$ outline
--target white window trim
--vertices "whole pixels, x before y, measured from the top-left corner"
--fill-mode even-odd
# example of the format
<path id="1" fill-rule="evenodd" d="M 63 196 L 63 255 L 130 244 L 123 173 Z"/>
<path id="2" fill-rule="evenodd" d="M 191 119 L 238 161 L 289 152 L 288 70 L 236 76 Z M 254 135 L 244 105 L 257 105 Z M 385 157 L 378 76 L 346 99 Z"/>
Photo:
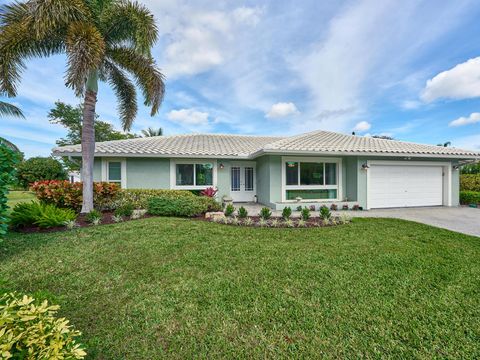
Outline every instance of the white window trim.
<path id="1" fill-rule="evenodd" d="M 378 165 L 383 165 L 394 166 L 396 165 L 403 166 L 407 165 L 412 166 L 432 166 L 443 167 L 443 206 L 452 206 L 452 162 L 421 161 L 407 161 L 371 160 L 367 160 L 367 166 Z M 367 168 L 367 200 L 366 209 L 369 210 L 370 208 L 370 172 Z"/>
<path id="2" fill-rule="evenodd" d="M 126 163 L 126 159 L 124 158 L 102 158 L 101 167 L 102 170 L 101 173 L 102 182 L 110 182 L 109 179 L 108 170 L 109 172 L 109 165 L 108 167 L 109 162 L 120 162 L 121 164 L 121 183 L 120 181 L 121 188 L 126 189 L 127 187 L 127 178 Z M 111 182 L 114 183 L 119 183 L 117 182 Z"/>
<path id="3" fill-rule="evenodd" d="M 309 190 L 322 189 L 326 190 L 333 189 L 337 189 L 337 198 L 333 199 L 302 199 L 302 202 L 325 202 L 340 201 L 343 193 L 342 188 L 343 181 L 342 179 L 343 175 L 342 158 L 309 157 L 282 157 L 281 191 L 282 193 L 282 202 L 292 203 L 298 200 L 286 200 L 286 190 Z M 337 165 L 337 185 L 286 185 L 286 162 L 300 162 L 336 163 Z"/>
<path id="4" fill-rule="evenodd" d="M 205 159 L 197 159 L 193 160 L 183 159 L 170 159 L 170 189 L 185 190 L 203 190 L 212 187 L 217 188 L 217 160 Z M 204 164 L 206 163 L 213 163 L 213 180 L 212 178 L 213 184 L 211 185 L 199 185 L 201 186 L 193 185 L 176 185 L 176 164 Z M 195 170 L 194 168 L 194 183 L 195 181 Z"/>

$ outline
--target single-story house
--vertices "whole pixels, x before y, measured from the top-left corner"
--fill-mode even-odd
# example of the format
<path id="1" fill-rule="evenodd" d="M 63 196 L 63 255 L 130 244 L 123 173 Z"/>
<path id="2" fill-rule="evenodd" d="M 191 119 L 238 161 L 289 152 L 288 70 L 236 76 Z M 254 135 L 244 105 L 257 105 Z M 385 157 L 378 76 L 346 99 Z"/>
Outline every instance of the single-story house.
<path id="1" fill-rule="evenodd" d="M 459 202 L 459 165 L 466 162 L 480 160 L 480 153 L 453 148 L 358 136 L 325 131 L 315 131 L 299 135 L 283 137 L 209 134 L 194 134 L 151 137 L 96 143 L 94 170 L 94 181 L 118 182 L 123 188 L 173 189 L 198 190 L 216 186 L 219 198 L 230 197 L 235 202 L 258 202 L 279 210 L 287 206 L 330 204 L 357 204 L 365 209 L 396 207 L 435 206 L 457 206 Z M 57 147 L 52 151 L 55 156 L 80 157 L 81 145 Z"/>

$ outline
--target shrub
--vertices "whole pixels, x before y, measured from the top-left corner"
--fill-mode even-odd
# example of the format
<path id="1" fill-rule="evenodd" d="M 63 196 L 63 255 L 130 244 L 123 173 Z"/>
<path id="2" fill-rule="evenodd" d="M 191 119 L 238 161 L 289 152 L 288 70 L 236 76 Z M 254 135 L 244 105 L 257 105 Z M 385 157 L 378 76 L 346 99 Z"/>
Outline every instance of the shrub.
<path id="1" fill-rule="evenodd" d="M 224 214 L 228 217 L 232 216 L 235 210 L 235 206 L 234 208 L 233 204 L 228 204 L 225 208 Z"/>
<path id="2" fill-rule="evenodd" d="M 212 187 L 210 187 L 205 189 L 201 191 L 200 190 L 200 195 L 203 196 L 210 197 L 214 198 L 218 191 L 218 190 Z"/>
<path id="3" fill-rule="evenodd" d="M 462 205 L 479 204 L 480 204 L 480 192 L 470 191 L 460 191 L 460 202 Z"/>
<path id="4" fill-rule="evenodd" d="M 101 219 L 102 217 L 102 216 L 101 212 L 95 209 L 93 209 L 85 215 L 85 217 L 86 221 L 93 224 L 96 222 L 98 223 L 98 219 Z"/>
<path id="5" fill-rule="evenodd" d="M 315 211 L 315 205 L 310 205 L 309 208 L 310 211 Z"/>
<path id="6" fill-rule="evenodd" d="M 272 213 L 269 207 L 263 207 L 260 211 L 259 215 L 261 219 L 266 220 L 267 220 L 271 217 Z"/>
<path id="7" fill-rule="evenodd" d="M 300 211 L 298 212 L 302 211 L 302 206 L 297 206 L 296 211 Z"/>
<path id="8" fill-rule="evenodd" d="M 195 197 L 193 198 L 181 197 L 177 198 L 159 197 L 154 197 L 148 200 L 147 208 L 149 214 L 161 216 L 170 216 L 189 217 L 198 216 L 210 211 L 212 207 L 219 206 L 212 198 L 200 197 Z M 211 201 L 204 201 L 209 200 Z"/>
<path id="9" fill-rule="evenodd" d="M 301 214 L 301 218 L 305 221 L 307 221 L 310 217 L 310 209 L 306 207 L 302 209 Z"/>
<path id="10" fill-rule="evenodd" d="M 7 197 L 9 186 L 14 180 L 15 165 L 18 161 L 16 153 L 3 144 L 0 144 L 0 237 L 6 234 L 8 227 L 8 219 L 6 213 L 8 209 L 7 202 Z"/>
<path id="11" fill-rule="evenodd" d="M 73 330 L 65 318 L 58 318 L 56 314 L 60 306 L 50 306 L 46 300 L 39 304 L 32 298 L 25 295 L 21 297 L 15 293 L 6 293 L 0 299 L 0 322 L 1 326 L 0 347 L 2 358 L 7 359 L 83 359 L 86 354 L 81 345 L 76 343 L 75 337 L 80 336 L 80 332 Z"/>
<path id="12" fill-rule="evenodd" d="M 17 167 L 17 178 L 19 184 L 26 188 L 31 184 L 37 181 L 50 180 L 67 180 L 67 173 L 60 162 L 58 160 L 51 158 L 39 157 L 35 157 L 22 162 Z"/>
<path id="13" fill-rule="evenodd" d="M 360 210 L 360 206 L 358 204 L 354 204 L 352 207 L 352 210 L 356 211 Z"/>
<path id="14" fill-rule="evenodd" d="M 342 210 L 349 210 L 349 208 L 348 204 L 344 204 L 342 207 Z"/>
<path id="15" fill-rule="evenodd" d="M 211 197 L 207 197 L 199 196 L 201 197 L 196 197 L 193 201 L 201 205 L 202 206 L 202 210 L 201 214 L 203 214 L 207 212 L 214 212 L 221 211 L 222 207 L 220 203 L 215 200 L 216 199 Z"/>
<path id="16" fill-rule="evenodd" d="M 238 210 L 238 217 L 242 219 L 246 218 L 248 216 L 248 212 L 242 205 Z"/>
<path id="17" fill-rule="evenodd" d="M 331 204 L 330 209 L 330 210 L 335 211 L 339 210 L 338 209 L 338 205 L 336 204 Z"/>
<path id="18" fill-rule="evenodd" d="M 480 174 L 463 174 L 461 175 L 460 176 L 460 190 L 463 191 L 473 191 L 480 192 Z"/>
<path id="19" fill-rule="evenodd" d="M 289 207 L 285 207 L 282 211 L 282 218 L 284 218 L 286 220 L 290 218 L 292 214 L 292 209 Z"/>
<path id="20" fill-rule="evenodd" d="M 116 208 L 115 212 L 114 210 L 114 215 L 117 217 L 121 217 L 126 216 L 124 217 L 129 217 L 133 214 L 134 208 L 132 204 L 130 203 L 126 203 Z"/>
<path id="21" fill-rule="evenodd" d="M 15 206 L 11 215 L 11 220 L 12 226 L 17 227 L 36 225 L 42 228 L 46 228 L 64 225 L 66 222 L 75 220 L 76 216 L 75 212 L 70 209 L 62 209 L 50 204 L 46 204 L 33 201 L 29 203 L 19 203 Z"/>
<path id="22" fill-rule="evenodd" d="M 71 183 L 67 181 L 50 180 L 52 181 L 40 181 L 33 183 L 30 189 L 35 192 L 36 197 L 41 201 L 49 204 L 53 204 L 59 207 L 70 208 L 79 211 L 82 205 L 82 188 L 83 184 L 80 182 Z M 111 209 L 116 200 L 118 199 L 120 188 L 117 184 L 102 182 L 96 182 L 93 187 L 94 193 L 94 203 L 96 208 L 101 209 Z"/>
<path id="23" fill-rule="evenodd" d="M 159 197 L 173 199 L 184 198 L 194 200 L 197 196 L 193 194 L 189 191 L 183 190 L 153 189 L 121 189 L 118 195 L 118 198 L 116 202 L 118 207 L 122 205 L 122 204 L 127 203 L 132 204 L 135 209 L 147 209 L 149 199 L 155 197 Z"/>
<path id="24" fill-rule="evenodd" d="M 331 213 L 327 206 L 322 206 L 320 209 L 320 217 L 325 220 L 326 220 L 330 219 L 331 215 Z"/>

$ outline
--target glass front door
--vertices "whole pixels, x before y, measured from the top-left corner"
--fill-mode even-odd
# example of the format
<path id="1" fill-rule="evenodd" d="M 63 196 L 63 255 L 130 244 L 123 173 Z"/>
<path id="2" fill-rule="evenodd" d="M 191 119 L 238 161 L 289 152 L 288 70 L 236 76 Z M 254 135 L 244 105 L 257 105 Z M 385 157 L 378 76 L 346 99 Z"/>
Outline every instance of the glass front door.
<path id="1" fill-rule="evenodd" d="M 231 170 L 231 196 L 234 202 L 250 202 L 254 201 L 254 197 L 256 193 L 255 186 L 255 164 L 248 164 L 232 163 Z"/>

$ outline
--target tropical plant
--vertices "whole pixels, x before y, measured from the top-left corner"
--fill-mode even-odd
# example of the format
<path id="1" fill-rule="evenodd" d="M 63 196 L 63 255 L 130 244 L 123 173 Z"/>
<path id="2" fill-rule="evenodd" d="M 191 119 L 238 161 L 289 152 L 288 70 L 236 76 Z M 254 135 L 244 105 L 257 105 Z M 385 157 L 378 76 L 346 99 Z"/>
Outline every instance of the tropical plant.
<path id="1" fill-rule="evenodd" d="M 148 128 L 140 131 L 142 132 L 143 137 L 149 137 L 162 136 L 163 134 L 163 129 L 161 128 L 157 128 L 157 129 L 150 127 Z"/>
<path id="2" fill-rule="evenodd" d="M 305 227 L 307 223 L 306 222 L 303 218 L 300 218 L 297 222 L 297 226 L 300 227 Z"/>
<path id="3" fill-rule="evenodd" d="M 39 226 L 41 228 L 46 228 L 64 225 L 66 222 L 75 220 L 76 216 L 75 212 L 70 209 L 62 209 L 50 204 L 46 204 L 34 201 L 21 203 L 16 204 L 10 216 L 11 218 L 11 223 L 13 227 L 19 227 L 35 225 Z"/>
<path id="4" fill-rule="evenodd" d="M 246 218 L 243 223 L 245 224 L 243 225 L 249 226 L 253 225 L 254 222 L 252 218 Z"/>
<path id="5" fill-rule="evenodd" d="M 17 158 L 16 153 L 9 148 L 2 144 L 0 144 L 0 237 L 6 234 L 8 227 L 8 223 L 7 212 L 8 208 L 7 201 L 7 197 L 9 190 L 9 185 L 14 181 L 15 166 L 17 162 Z"/>
<path id="6" fill-rule="evenodd" d="M 49 305 L 47 301 L 40 302 L 26 295 L 21 296 L 17 293 L 5 293 L 0 298 L 0 322 L 2 326 L 0 330 L 0 349 L 2 359 L 82 359 L 87 355 L 81 345 L 74 339 L 81 335 L 78 331 L 73 330 L 67 319 L 56 317 L 59 306 Z"/>
<path id="7" fill-rule="evenodd" d="M 101 221 L 102 216 L 101 212 L 95 209 L 93 209 L 85 215 L 85 217 L 86 221 L 93 224 L 96 222 L 98 222 L 99 218 Z"/>
<path id="8" fill-rule="evenodd" d="M 114 214 L 116 216 L 125 217 L 129 217 L 133 214 L 134 208 L 132 204 L 130 203 L 126 203 L 120 206 L 115 209 Z"/>
<path id="9" fill-rule="evenodd" d="M 284 222 L 285 226 L 290 227 L 294 227 L 295 225 L 294 221 L 292 219 L 288 218 L 287 220 L 286 218 Z"/>
<path id="10" fill-rule="evenodd" d="M 233 204 L 230 203 L 226 205 L 225 210 L 224 212 L 225 216 L 229 217 L 232 216 L 235 211 L 235 208 Z"/>
<path id="11" fill-rule="evenodd" d="M 17 95 L 17 86 L 25 61 L 35 56 L 44 57 L 66 52 L 67 60 L 67 68 L 65 74 L 66 86 L 73 89 L 76 95 L 83 98 L 82 159 L 83 199 L 82 212 L 86 213 L 93 209 L 93 163 L 95 147 L 94 130 L 95 112 L 99 81 L 107 82 L 112 87 L 118 98 L 120 118 L 124 130 L 129 131 L 137 113 L 136 88 L 126 73 L 133 75 L 145 98 L 144 104 L 151 107 L 151 116 L 157 113 L 164 96 L 164 84 L 163 77 L 150 54 L 150 50 L 157 39 L 157 30 L 153 16 L 147 8 L 139 3 L 126 0 L 77 0 L 73 1 L 59 0 L 25 0 L 2 5 L 0 9 L 0 73 L 2 77 L 0 83 L 0 93 L 12 96 Z"/>
<path id="12" fill-rule="evenodd" d="M 242 219 L 246 218 L 248 216 L 248 212 L 242 205 L 238 210 L 238 217 Z"/>
<path id="13" fill-rule="evenodd" d="M 212 187 L 209 187 L 205 189 L 200 191 L 200 195 L 203 196 L 214 198 L 218 191 L 219 190 Z"/>
<path id="14" fill-rule="evenodd" d="M 475 163 L 477 164 L 467 164 L 462 166 L 461 169 L 461 174 L 480 174 L 480 163 Z"/>
<path id="15" fill-rule="evenodd" d="M 349 210 L 349 205 L 348 204 L 344 204 L 343 203 L 342 210 Z"/>
<path id="16" fill-rule="evenodd" d="M 259 214 L 260 218 L 264 220 L 268 220 L 272 216 L 272 212 L 271 212 L 270 208 L 266 207 L 264 207 L 260 210 Z"/>
<path id="17" fill-rule="evenodd" d="M 24 118 L 24 116 L 21 110 L 17 107 L 13 105 L 3 101 L 0 101 L 0 117 L 7 116 L 12 116 Z"/>
<path id="18" fill-rule="evenodd" d="M 320 218 L 324 220 L 326 220 L 330 219 L 331 215 L 331 213 L 328 207 L 326 206 L 322 206 L 320 209 Z"/>
<path id="19" fill-rule="evenodd" d="M 465 190 L 466 191 L 460 191 L 460 203 L 463 205 L 471 205 L 475 204 L 476 205 L 480 204 L 480 192 L 473 191 L 469 191 Z"/>
<path id="20" fill-rule="evenodd" d="M 297 206 L 296 211 L 300 211 L 298 212 L 302 211 L 302 206 Z"/>
<path id="21" fill-rule="evenodd" d="M 59 161 L 50 157 L 34 157 L 22 162 L 17 165 L 17 180 L 19 184 L 25 188 L 27 188 L 33 183 L 37 181 L 50 180 L 67 180 L 67 173 Z"/>
<path id="22" fill-rule="evenodd" d="M 113 222 L 118 223 L 123 221 L 124 220 L 122 216 L 120 215 L 114 215 L 116 214 L 112 215 L 112 217 L 111 217 Z"/>
<path id="23" fill-rule="evenodd" d="M 480 192 L 480 174 L 461 174 L 460 177 L 460 190 L 463 191 L 475 191 Z"/>
<path id="24" fill-rule="evenodd" d="M 301 212 L 301 218 L 305 221 L 306 221 L 310 218 L 311 214 L 310 213 L 310 209 L 306 207 L 304 207 Z"/>
<path id="25" fill-rule="evenodd" d="M 68 220 L 64 222 L 65 227 L 69 230 L 73 230 L 75 228 L 79 226 L 76 222 L 75 220 Z"/>
<path id="26" fill-rule="evenodd" d="M 273 227 L 278 227 L 279 225 L 280 224 L 278 219 L 276 218 L 272 219 L 270 222 L 270 226 Z"/>
<path id="27" fill-rule="evenodd" d="M 330 209 L 332 211 L 337 211 L 338 209 L 338 205 L 336 204 L 331 204 Z"/>
<path id="28" fill-rule="evenodd" d="M 262 227 L 264 227 L 268 226 L 268 222 L 267 219 L 263 218 L 260 218 L 258 222 L 258 225 Z"/>
<path id="29" fill-rule="evenodd" d="M 148 200 L 147 209 L 150 215 L 165 216 L 192 217 L 201 215 L 209 211 L 211 204 L 203 201 L 203 199 L 211 199 L 209 198 L 195 197 L 190 199 L 185 197 L 176 198 L 160 197 L 154 197 Z"/>
<path id="30" fill-rule="evenodd" d="M 292 209 L 289 207 L 285 207 L 282 211 L 282 218 L 286 220 L 290 218 L 292 214 Z"/>
<path id="31" fill-rule="evenodd" d="M 0 137 L 0 144 L 1 144 L 12 150 L 12 151 L 16 153 L 21 154 L 21 152 L 19 148 L 12 142 L 6 139 L 7 138 Z"/>

